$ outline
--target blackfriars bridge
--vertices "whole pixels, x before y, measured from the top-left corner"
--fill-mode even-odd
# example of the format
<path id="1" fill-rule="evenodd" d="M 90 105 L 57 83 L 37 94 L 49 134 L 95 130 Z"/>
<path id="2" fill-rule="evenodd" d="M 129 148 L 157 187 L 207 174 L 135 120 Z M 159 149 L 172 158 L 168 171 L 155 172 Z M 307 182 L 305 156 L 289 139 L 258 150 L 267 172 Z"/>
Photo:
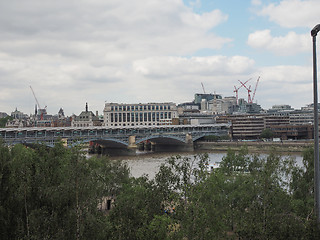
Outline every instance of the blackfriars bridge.
<path id="1" fill-rule="evenodd" d="M 136 148 L 138 144 L 147 141 L 153 142 L 157 145 L 186 146 L 193 146 L 193 142 L 205 136 L 212 135 L 219 136 L 228 135 L 230 124 L 211 124 L 209 125 L 170 125 L 148 126 L 107 127 L 102 126 L 86 127 L 56 127 L 12 128 L 0 128 L 0 138 L 2 138 L 6 144 L 11 145 L 20 143 L 23 144 L 29 144 L 40 143 L 49 146 L 54 146 L 56 141 L 63 141 L 69 146 L 75 145 L 81 143 L 94 142 L 107 148 L 113 148 L 132 149 Z"/>

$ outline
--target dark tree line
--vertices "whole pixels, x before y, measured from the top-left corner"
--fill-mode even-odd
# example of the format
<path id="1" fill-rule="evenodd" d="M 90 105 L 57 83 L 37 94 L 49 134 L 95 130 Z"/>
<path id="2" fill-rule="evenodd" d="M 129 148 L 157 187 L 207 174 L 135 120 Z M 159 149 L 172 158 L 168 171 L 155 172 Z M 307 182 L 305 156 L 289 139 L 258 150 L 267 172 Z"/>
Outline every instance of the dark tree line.
<path id="1" fill-rule="evenodd" d="M 85 158 L 80 149 L 66 149 L 59 143 L 52 149 L 40 145 L 32 149 L 19 145 L 10 148 L 0 143 L 0 239 L 320 239 L 314 219 L 313 204 L 313 150 L 308 148 L 303 154 L 303 167 L 297 166 L 292 159 L 281 157 L 271 152 L 268 156 L 250 155 L 245 147 L 239 152 L 228 151 L 219 168 L 209 173 L 207 169 L 208 155 L 198 155 L 191 158 L 178 156 L 169 158 L 160 168 L 154 179 L 150 179 L 146 176 L 135 178 L 131 177 L 127 166 L 104 158 Z M 99 205 L 104 198 L 109 196 L 115 196 L 116 200 L 111 210 L 107 212 L 100 210 Z"/>
<path id="2" fill-rule="evenodd" d="M 4 128 L 5 127 L 7 122 L 12 120 L 14 119 L 10 116 L 6 116 L 8 117 L 0 118 L 0 128 Z"/>
<path id="3" fill-rule="evenodd" d="M 62 144 L 58 144 L 53 148 L 48 148 L 40 145 L 33 149 L 20 145 L 9 148 L 1 144 L 0 149 L 0 239 L 93 239 L 107 239 L 105 228 L 107 224 L 106 216 L 96 208 L 104 196 L 115 195 L 119 193 L 123 184 L 129 181 L 129 172 L 126 166 L 103 159 L 92 158 L 86 159 L 79 149 L 65 149 Z"/>

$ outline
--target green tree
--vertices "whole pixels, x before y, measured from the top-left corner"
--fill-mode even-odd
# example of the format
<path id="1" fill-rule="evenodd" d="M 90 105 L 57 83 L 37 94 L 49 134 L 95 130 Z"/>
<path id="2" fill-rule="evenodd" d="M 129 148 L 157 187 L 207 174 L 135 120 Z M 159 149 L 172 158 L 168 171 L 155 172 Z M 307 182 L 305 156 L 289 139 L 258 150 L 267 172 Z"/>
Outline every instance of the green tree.
<path id="1" fill-rule="evenodd" d="M 305 227 L 306 239 L 320 239 L 320 232 L 316 222 L 316 217 L 314 211 L 314 149 L 311 147 L 306 149 L 303 153 L 303 166 L 301 167 L 296 166 L 294 169 L 291 183 L 290 188 L 292 194 L 292 198 L 291 203 L 293 207 L 294 212 L 300 219 L 303 223 Z"/>
<path id="2" fill-rule="evenodd" d="M 0 219 L 1 233 L 1 239 L 106 239 L 108 234 L 107 219 L 104 213 L 98 209 L 99 204 L 107 194 L 116 194 L 129 177 L 127 167 L 116 164 L 104 158 L 85 158 L 80 149 L 74 148 L 70 150 L 63 147 L 62 143 L 58 143 L 54 148 L 48 148 L 42 145 L 36 146 L 32 149 L 21 145 L 15 145 L 11 150 L 2 144 L 0 148 L 1 160 L 0 184 L 1 198 L 0 207 L 1 215 Z"/>
<path id="3" fill-rule="evenodd" d="M 225 202 L 228 204 L 230 211 L 226 208 L 227 221 L 230 225 L 230 231 L 240 238 L 249 239 L 302 239 L 305 233 L 305 229 L 301 220 L 296 215 L 290 202 L 292 197 L 289 191 L 290 185 L 295 167 L 293 159 L 289 158 L 285 158 L 275 154 L 273 150 L 269 155 L 265 157 L 254 155 L 250 156 L 242 153 L 237 154 L 229 152 L 220 165 L 224 166 L 219 170 L 223 172 L 227 179 L 224 189 L 226 198 Z M 246 171 L 231 171 L 233 165 L 239 166 L 239 158 L 243 163 Z"/>
<path id="4" fill-rule="evenodd" d="M 0 128 L 4 128 L 5 127 L 7 122 L 11 120 L 12 120 L 14 119 L 10 116 L 8 116 L 4 118 L 0 118 Z"/>
<path id="5" fill-rule="evenodd" d="M 145 236 L 147 229 L 152 220 L 154 215 L 161 215 L 162 211 L 160 205 L 161 207 L 161 199 L 156 196 L 153 190 L 153 186 L 152 181 L 150 181 L 145 177 L 141 177 L 137 179 L 132 179 L 131 183 L 125 185 L 121 193 L 118 194 L 114 209 L 110 212 L 109 219 L 112 226 L 112 239 L 143 239 L 143 236 Z"/>
<path id="6" fill-rule="evenodd" d="M 235 150 L 228 149 L 227 154 L 226 156 L 222 158 L 222 160 L 220 164 L 220 169 L 221 167 L 222 171 L 229 175 L 232 175 L 237 172 L 247 172 L 249 167 L 250 159 L 249 155 L 248 154 L 248 150 L 247 146 L 243 146 L 237 154 Z"/>
<path id="7" fill-rule="evenodd" d="M 269 139 L 273 137 L 274 135 L 274 134 L 271 129 L 267 128 L 263 130 L 262 131 L 260 135 L 260 138 L 264 138 Z"/>

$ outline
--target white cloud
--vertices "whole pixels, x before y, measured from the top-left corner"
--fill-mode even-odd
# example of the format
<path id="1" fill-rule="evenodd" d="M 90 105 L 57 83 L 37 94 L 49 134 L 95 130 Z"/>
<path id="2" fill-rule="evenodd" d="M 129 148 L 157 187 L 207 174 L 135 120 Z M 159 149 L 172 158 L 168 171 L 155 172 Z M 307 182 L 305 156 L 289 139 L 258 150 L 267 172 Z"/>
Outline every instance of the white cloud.
<path id="1" fill-rule="evenodd" d="M 188 58 L 180 57 L 171 57 L 160 56 L 138 60 L 133 63 L 133 68 L 135 73 L 135 77 L 145 81 L 141 90 L 145 94 L 151 99 L 159 100 L 162 96 L 155 93 L 158 91 L 168 96 L 175 102 L 191 101 L 195 92 L 202 92 L 201 83 L 204 83 L 207 92 L 216 92 L 226 96 L 230 96 L 234 95 L 233 90 L 233 85 L 238 83 L 237 79 L 246 79 L 250 78 L 252 73 L 256 71 L 254 64 L 254 60 L 243 56 L 235 56 L 231 57 L 221 56 L 195 57 Z M 150 82 L 150 79 L 158 80 Z"/>
<path id="2" fill-rule="evenodd" d="M 319 20 L 319 16 L 320 2 L 319 0 L 283 0 L 278 4 L 272 3 L 264 7 L 258 14 L 262 16 L 266 16 L 272 21 L 278 24 L 283 27 L 289 28 L 300 27 L 307 27 L 311 29 L 313 26 L 317 24 Z"/>
<path id="3" fill-rule="evenodd" d="M 251 0 L 251 4 L 254 6 L 260 6 L 262 4 L 261 0 Z"/>
<path id="4" fill-rule="evenodd" d="M 205 76 L 209 76 L 241 74 L 246 74 L 252 70 L 254 65 L 254 61 L 246 57 L 240 56 L 227 57 L 223 56 L 197 57 L 186 58 L 180 57 L 167 57 L 154 57 L 141 60 L 138 60 L 133 63 L 133 67 L 136 72 L 145 75 L 161 77 L 180 76 L 188 75 Z"/>
<path id="5" fill-rule="evenodd" d="M 298 34 L 294 32 L 289 32 L 286 36 L 276 37 L 272 37 L 270 29 L 258 31 L 251 33 L 248 37 L 248 42 L 247 40 L 248 45 L 254 48 L 261 49 L 269 50 L 273 52 L 278 55 L 294 55 L 298 53 L 304 52 L 311 51 L 311 42 L 309 34 Z"/>
<path id="6" fill-rule="evenodd" d="M 206 13 L 201 14 L 201 15 L 191 12 L 186 12 L 180 15 L 183 22 L 190 26 L 203 28 L 204 29 L 209 30 L 209 29 L 218 25 L 222 22 L 226 21 L 228 18 L 227 16 L 223 14 L 220 10 L 213 10 L 213 11 Z"/>
<path id="7" fill-rule="evenodd" d="M 262 100 L 265 108 L 269 108 L 273 105 L 280 104 L 287 104 L 291 105 L 295 108 L 299 108 L 303 106 L 312 102 L 312 98 L 313 94 L 312 89 L 312 66 L 288 66 L 282 65 L 284 66 L 278 66 L 264 67 L 259 70 L 259 75 L 261 75 L 261 78 L 256 96 L 258 102 Z"/>
<path id="8" fill-rule="evenodd" d="M 202 92 L 201 81 L 208 92 L 216 91 L 226 96 L 234 95 L 233 86 L 238 84 L 238 80 L 256 79 L 261 74 L 261 79 L 255 99 L 268 104 L 277 104 L 277 99 L 284 97 L 288 99 L 288 103 L 297 102 L 296 97 L 298 93 L 303 97 L 302 104 L 310 102 L 307 94 L 310 83 L 309 69 L 296 66 L 287 66 L 256 69 L 255 61 L 248 57 L 229 54 L 229 56 L 218 55 L 203 57 L 184 57 L 204 49 L 220 49 L 232 40 L 225 34 L 223 38 L 215 33 L 215 26 L 227 22 L 228 16 L 217 9 L 201 14 L 195 13 L 191 8 L 184 5 L 182 0 L 119 0 L 65 1 L 33 0 L 25 1 L 12 0 L 0 3 L 0 111 L 11 112 L 15 107 L 27 113 L 33 112 L 35 102 L 28 85 L 32 85 L 41 104 L 48 106 L 48 112 L 55 114 L 62 106 L 67 114 L 79 113 L 88 101 L 90 110 L 103 110 L 104 101 L 131 103 L 173 101 L 177 103 L 191 101 L 195 92 Z M 303 52 L 310 47 L 303 44 L 304 35 L 290 33 L 281 37 L 274 37 L 269 30 L 251 33 L 247 41 L 250 46 L 286 54 L 291 51 Z M 262 14 L 271 17 L 271 13 L 266 10 Z M 247 94 L 243 90 L 240 94 L 244 98 Z M 252 1 L 252 4 L 259 4 L 259 1 Z M 311 43 L 309 34 L 307 44 Z"/>
<path id="9" fill-rule="evenodd" d="M 0 111 L 10 112 L 16 106 L 26 112 L 34 111 L 34 100 L 28 85 L 33 85 L 39 100 L 46 103 L 49 111 L 53 109 L 57 111 L 63 106 L 68 114 L 73 112 L 77 113 L 83 109 L 84 102 L 89 101 L 90 106 L 102 111 L 104 100 L 115 101 L 150 101 L 154 99 L 161 101 L 169 101 L 174 91 L 169 92 L 164 87 L 152 88 L 159 83 L 156 78 L 146 78 L 138 72 L 133 70 L 132 66 L 143 59 L 172 56 L 183 56 L 190 55 L 200 49 L 218 49 L 232 40 L 215 34 L 213 28 L 227 20 L 227 15 L 216 9 L 202 14 L 195 13 L 180 0 L 136 0 L 130 1 L 124 0 L 62 1 L 36 0 L 24 1 L 13 0 L 0 3 L 0 87 Z M 239 66 L 238 72 L 245 67 Z M 148 99 L 150 91 L 153 95 Z M 179 68 L 185 64 L 180 63 Z M 198 63 L 199 69 L 202 63 Z"/>

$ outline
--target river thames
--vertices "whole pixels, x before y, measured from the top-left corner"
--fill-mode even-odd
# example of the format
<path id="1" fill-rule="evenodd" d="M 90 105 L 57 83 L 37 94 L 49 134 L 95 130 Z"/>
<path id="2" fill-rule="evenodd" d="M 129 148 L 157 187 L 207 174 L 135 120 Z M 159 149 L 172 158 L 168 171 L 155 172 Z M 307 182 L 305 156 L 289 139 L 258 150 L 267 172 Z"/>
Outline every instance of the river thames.
<path id="1" fill-rule="evenodd" d="M 145 174 L 149 176 L 150 179 L 154 178 L 155 174 L 158 172 L 160 165 L 166 161 L 169 157 L 179 155 L 185 157 L 193 158 L 194 155 L 199 154 L 207 153 L 209 158 L 209 164 L 213 164 L 221 161 L 224 156 L 226 156 L 226 152 L 218 151 L 220 152 L 214 151 L 195 151 L 193 152 L 176 152 L 178 153 L 172 152 L 163 153 L 149 152 L 137 152 L 137 155 L 133 156 L 124 156 L 110 157 L 110 159 L 115 160 L 120 160 L 128 165 L 129 168 L 133 177 L 139 177 Z M 290 157 L 294 158 L 299 166 L 302 166 L 302 153 L 286 153 L 281 155 L 284 157 Z M 260 154 L 263 157 L 267 156 L 266 152 Z"/>

